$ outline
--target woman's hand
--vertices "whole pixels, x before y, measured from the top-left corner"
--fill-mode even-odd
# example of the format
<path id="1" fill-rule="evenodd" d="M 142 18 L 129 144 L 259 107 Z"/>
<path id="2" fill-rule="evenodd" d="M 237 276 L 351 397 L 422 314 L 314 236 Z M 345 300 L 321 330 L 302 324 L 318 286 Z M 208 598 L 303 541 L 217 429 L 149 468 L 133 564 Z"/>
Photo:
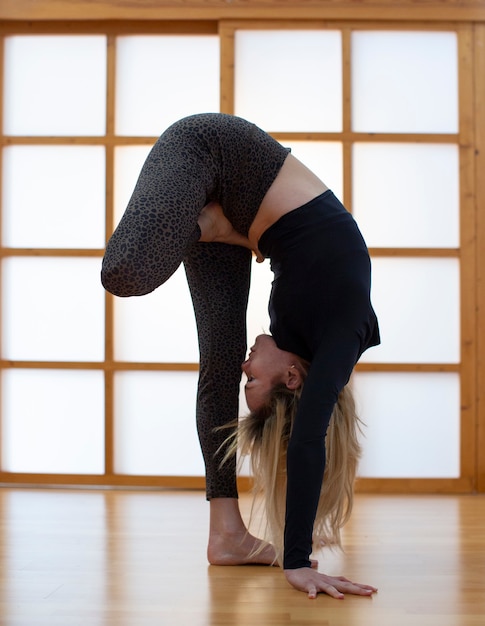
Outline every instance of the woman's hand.
<path id="1" fill-rule="evenodd" d="M 350 594 L 366 596 L 372 595 L 377 589 L 371 586 L 352 582 L 343 577 L 333 577 L 320 573 L 313 568 L 306 568 L 290 569 L 284 570 L 286 578 L 291 585 L 298 590 L 307 592 L 309 598 L 314 599 L 320 591 L 338 599 L 343 599 L 345 593 Z"/>

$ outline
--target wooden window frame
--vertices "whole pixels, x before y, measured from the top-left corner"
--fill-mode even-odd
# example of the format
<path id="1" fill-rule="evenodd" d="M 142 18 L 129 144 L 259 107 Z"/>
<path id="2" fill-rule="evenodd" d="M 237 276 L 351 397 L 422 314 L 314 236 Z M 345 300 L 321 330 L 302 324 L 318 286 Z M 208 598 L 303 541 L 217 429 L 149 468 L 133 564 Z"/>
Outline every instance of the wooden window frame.
<path id="1" fill-rule="evenodd" d="M 457 143 L 460 156 L 460 218 L 461 240 L 459 249 L 371 249 L 372 256 L 427 257 L 458 257 L 461 264 L 461 360 L 459 364 L 358 364 L 357 371 L 386 372 L 458 372 L 461 380 L 461 473 L 458 479 L 425 478 L 421 479 L 359 479 L 358 490 L 371 492 L 456 493 L 485 492 L 485 367 L 480 355 L 485 354 L 485 219 L 485 181 L 481 173 L 485 168 L 485 58 L 479 52 L 485 50 L 485 10 L 479 1 L 460 3 L 454 1 L 430 3 L 425 10 L 410 2 L 392 3 L 386 0 L 370 3 L 336 2 L 324 8 L 312 6 L 310 2 L 274 2 L 271 9 L 258 0 L 248 7 L 235 0 L 232 12 L 228 12 L 227 2 L 215 1 L 190 1 L 190 20 L 186 19 L 187 2 L 145 3 L 143 9 L 136 9 L 139 22 L 131 21 L 134 9 L 113 0 L 89 4 L 93 20 L 85 20 L 86 6 L 82 0 L 61 3 L 48 0 L 32 3 L 27 0 L 7 0 L 0 10 L 0 103 L 3 95 L 3 41 L 5 36 L 16 34 L 107 34 L 107 108 L 106 135 L 101 137 L 15 137 L 0 135 L 0 148 L 12 145 L 103 145 L 106 150 L 106 219 L 108 236 L 113 227 L 114 150 L 116 146 L 151 144 L 157 137 L 119 137 L 114 131 L 116 36 L 131 34 L 219 34 L 221 45 L 221 112 L 234 113 L 234 35 L 237 29 L 279 29 L 324 28 L 341 30 L 343 51 L 343 133 L 278 133 L 273 136 L 282 141 L 293 139 L 324 139 L 342 141 L 344 150 L 344 202 L 351 211 L 352 144 L 357 141 Z M 458 134 L 373 134 L 352 132 L 350 121 L 350 39 L 352 30 L 454 30 L 458 35 L 459 92 L 460 125 Z M 114 473 L 114 426 L 113 381 L 116 372 L 130 370 L 155 371 L 198 370 L 197 363 L 128 363 L 115 361 L 113 351 L 113 297 L 106 294 L 105 362 L 62 362 L 62 368 L 103 370 L 105 378 L 105 473 L 100 475 L 42 474 L 0 472 L 0 482 L 10 484 L 36 484 L 204 488 L 204 477 L 152 476 L 127 476 Z M 14 256 L 102 257 L 103 250 L 41 249 L 16 249 L 1 247 L 0 258 Z M 0 370 L 14 368 L 58 369 L 59 362 L 11 361 L 1 359 Z M 239 487 L 246 489 L 250 480 L 242 478 Z M 348 19 L 348 5 L 352 5 L 352 19 Z M 270 19 L 278 7 L 278 20 Z M 68 9 L 71 17 L 68 22 L 64 13 Z M 305 20 L 300 19 L 305 5 Z M 0 122 L 3 129 L 1 105 Z"/>

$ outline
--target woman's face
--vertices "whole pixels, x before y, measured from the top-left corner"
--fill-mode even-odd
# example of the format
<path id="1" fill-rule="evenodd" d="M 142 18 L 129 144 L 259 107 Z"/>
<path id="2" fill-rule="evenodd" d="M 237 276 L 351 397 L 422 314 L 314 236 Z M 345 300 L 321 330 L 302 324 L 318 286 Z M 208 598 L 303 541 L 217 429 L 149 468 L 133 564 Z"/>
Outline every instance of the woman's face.
<path id="1" fill-rule="evenodd" d="M 246 401 L 250 411 L 256 411 L 263 407 L 268 400 L 271 389 L 278 383 L 286 383 L 288 369 L 294 367 L 295 356 L 278 348 L 273 338 L 269 335 L 259 335 L 250 349 L 249 356 L 241 367 L 248 380 L 245 386 Z"/>

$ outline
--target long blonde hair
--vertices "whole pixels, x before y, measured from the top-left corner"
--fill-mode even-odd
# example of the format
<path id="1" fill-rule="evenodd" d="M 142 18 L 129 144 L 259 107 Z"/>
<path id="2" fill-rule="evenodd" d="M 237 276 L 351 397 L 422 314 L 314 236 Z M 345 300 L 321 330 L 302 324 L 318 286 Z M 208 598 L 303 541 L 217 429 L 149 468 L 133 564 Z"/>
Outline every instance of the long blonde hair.
<path id="1" fill-rule="evenodd" d="M 292 391 L 281 385 L 273 390 L 269 404 L 261 411 L 251 413 L 239 422 L 237 441 L 233 439 L 232 452 L 238 447 L 242 457 L 250 455 L 250 466 L 254 481 L 254 501 L 262 494 L 266 520 L 265 539 L 274 546 L 279 564 L 282 565 L 285 510 L 286 506 L 286 460 L 288 443 L 302 390 Z M 322 544 L 341 547 L 340 531 L 350 517 L 353 503 L 353 489 L 361 448 L 358 435 L 361 430 L 361 423 L 356 413 L 354 398 L 350 388 L 346 386 L 340 393 L 332 414 L 326 438 L 326 465 L 314 527 L 313 539 L 314 549 L 320 548 Z"/>

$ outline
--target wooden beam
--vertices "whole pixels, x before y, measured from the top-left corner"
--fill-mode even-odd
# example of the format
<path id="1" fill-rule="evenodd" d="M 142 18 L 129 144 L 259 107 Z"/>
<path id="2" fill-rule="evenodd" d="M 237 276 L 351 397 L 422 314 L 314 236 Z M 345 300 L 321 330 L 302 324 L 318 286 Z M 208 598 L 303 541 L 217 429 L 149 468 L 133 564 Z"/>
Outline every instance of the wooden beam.
<path id="1" fill-rule="evenodd" d="M 476 122 L 475 151 L 476 195 L 475 199 L 477 222 L 477 264 L 477 315 L 478 337 L 477 362 L 477 389 L 478 411 L 477 438 L 478 460 L 478 474 L 477 481 L 478 491 L 485 493 L 485 179 L 484 175 L 485 169 L 485 24 L 475 26 L 475 97 L 474 101 Z"/>
<path id="2" fill-rule="evenodd" d="M 45 486 L 64 486 L 123 487 L 185 489 L 205 489 L 205 478 L 201 476 L 164 476 L 142 475 L 106 474 L 90 475 L 82 474 L 68 474 L 18 473 L 0 472 L 0 485 Z M 468 478 L 366 478 L 357 478 L 356 487 L 356 493 L 437 494 L 470 493 L 472 489 L 472 481 Z M 251 477 L 241 475 L 238 479 L 238 490 L 241 492 L 251 490 L 253 483 Z"/>
<path id="3" fill-rule="evenodd" d="M 476 396 L 476 321 L 475 210 L 474 194 L 475 189 L 474 154 L 473 140 L 474 136 L 473 73 L 474 56 L 473 51 L 473 35 L 471 27 L 463 25 L 458 31 L 458 65 L 459 85 L 458 89 L 460 124 L 460 249 L 460 268 L 461 378 L 460 459 L 462 477 L 469 479 L 476 490 L 476 421 L 477 417 Z"/>
<path id="4" fill-rule="evenodd" d="M 458 0 L 426 1 L 417 2 L 412 0 L 396 2 L 388 0 L 275 0 L 184 0 L 106 0 L 2 0 L 0 7 L 0 20 L 86 20 L 87 16 L 92 20 L 198 20 L 231 19 L 273 19 L 277 17 L 283 19 L 363 19 L 383 20 L 396 19 L 403 21 L 415 20 L 432 21 L 437 19 L 452 20 L 485 20 L 485 8 L 482 0 L 469 0 L 462 2 Z"/>

